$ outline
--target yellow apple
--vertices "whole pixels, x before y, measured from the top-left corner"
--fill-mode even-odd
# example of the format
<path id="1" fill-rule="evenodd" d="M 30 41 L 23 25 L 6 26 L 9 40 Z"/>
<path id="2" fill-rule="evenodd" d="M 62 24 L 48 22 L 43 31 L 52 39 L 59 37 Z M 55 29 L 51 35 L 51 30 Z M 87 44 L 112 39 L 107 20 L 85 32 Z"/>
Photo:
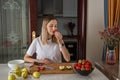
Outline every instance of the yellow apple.
<path id="1" fill-rule="evenodd" d="M 65 67 L 69 70 L 72 69 L 72 66 L 67 66 Z"/>
<path id="2" fill-rule="evenodd" d="M 28 74 L 28 69 L 27 68 L 23 68 L 22 71 L 23 72 L 27 72 Z"/>
<path id="3" fill-rule="evenodd" d="M 16 76 L 20 77 L 21 75 L 21 68 L 19 67 L 15 67 L 14 70 L 14 74 L 15 72 Z"/>
<path id="4" fill-rule="evenodd" d="M 60 71 L 61 70 L 64 70 L 65 68 L 65 66 L 59 66 Z"/>
<path id="5" fill-rule="evenodd" d="M 33 77 L 35 78 L 39 78 L 40 76 L 40 72 L 33 72 Z"/>
<path id="6" fill-rule="evenodd" d="M 14 71 L 20 71 L 21 69 L 21 68 L 17 66 L 17 67 L 14 68 Z"/>
<path id="7" fill-rule="evenodd" d="M 21 75 L 21 71 L 18 71 L 14 72 L 16 76 L 20 77 Z"/>
<path id="8" fill-rule="evenodd" d="M 16 79 L 15 75 L 11 74 L 8 76 L 8 80 L 16 80 Z"/>
<path id="9" fill-rule="evenodd" d="M 28 77 L 28 72 L 25 71 L 21 73 L 21 77 L 26 78 Z"/>

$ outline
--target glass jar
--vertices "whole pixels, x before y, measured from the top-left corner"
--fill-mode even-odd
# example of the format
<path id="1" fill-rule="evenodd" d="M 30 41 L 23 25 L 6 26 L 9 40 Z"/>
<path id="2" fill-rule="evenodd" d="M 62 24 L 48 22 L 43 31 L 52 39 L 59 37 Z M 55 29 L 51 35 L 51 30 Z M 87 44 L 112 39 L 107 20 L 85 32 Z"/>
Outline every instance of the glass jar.
<path id="1" fill-rule="evenodd" d="M 116 59 L 115 48 L 114 46 L 108 46 L 108 48 L 106 56 L 106 63 L 111 65 L 116 63 Z"/>

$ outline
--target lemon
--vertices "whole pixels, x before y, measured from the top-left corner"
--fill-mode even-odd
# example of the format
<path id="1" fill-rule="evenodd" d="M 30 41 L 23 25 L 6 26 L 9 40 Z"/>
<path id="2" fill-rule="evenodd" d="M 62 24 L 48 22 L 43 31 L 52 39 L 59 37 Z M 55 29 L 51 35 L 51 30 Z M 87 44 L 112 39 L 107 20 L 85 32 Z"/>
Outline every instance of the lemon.
<path id="1" fill-rule="evenodd" d="M 21 73 L 21 77 L 26 78 L 28 77 L 28 72 L 25 71 Z"/>
<path id="2" fill-rule="evenodd" d="M 33 77 L 35 78 L 39 78 L 40 76 L 40 72 L 33 72 Z"/>
<path id="3" fill-rule="evenodd" d="M 16 79 L 15 75 L 11 74 L 8 76 L 8 80 L 15 80 Z"/>

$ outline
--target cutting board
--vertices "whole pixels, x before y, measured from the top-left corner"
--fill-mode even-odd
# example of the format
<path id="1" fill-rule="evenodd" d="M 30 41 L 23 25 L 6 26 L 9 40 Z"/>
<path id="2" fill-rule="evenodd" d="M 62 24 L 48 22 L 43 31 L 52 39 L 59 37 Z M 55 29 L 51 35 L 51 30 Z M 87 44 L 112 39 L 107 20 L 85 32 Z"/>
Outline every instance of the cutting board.
<path id="1" fill-rule="evenodd" d="M 46 69 L 42 71 L 39 72 L 42 74 L 74 74 L 75 73 L 73 69 L 72 63 L 52 63 L 54 64 L 50 64 L 46 66 L 54 68 L 52 69 Z M 65 68 L 64 70 L 61 70 L 60 71 L 59 66 L 66 66 L 64 67 L 68 66 L 72 66 L 72 69 L 69 70 Z M 36 65 L 33 65 L 35 66 L 31 67 L 30 73 L 33 73 L 35 70 Z"/>

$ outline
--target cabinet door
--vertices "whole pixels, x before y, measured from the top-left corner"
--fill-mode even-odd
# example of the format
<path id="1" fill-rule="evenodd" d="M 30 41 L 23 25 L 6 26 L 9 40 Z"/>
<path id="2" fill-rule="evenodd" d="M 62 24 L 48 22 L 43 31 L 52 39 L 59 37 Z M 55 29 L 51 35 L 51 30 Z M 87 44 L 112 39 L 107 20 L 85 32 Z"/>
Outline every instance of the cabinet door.
<path id="1" fill-rule="evenodd" d="M 62 14 L 62 2 L 63 4 L 62 0 L 37 0 L 37 2 L 38 6 L 37 4 L 38 9 L 38 13 L 41 14 L 56 14 L 54 15 L 58 14 Z"/>
<path id="2" fill-rule="evenodd" d="M 77 17 L 77 0 L 63 0 L 63 16 L 68 17 Z"/>

